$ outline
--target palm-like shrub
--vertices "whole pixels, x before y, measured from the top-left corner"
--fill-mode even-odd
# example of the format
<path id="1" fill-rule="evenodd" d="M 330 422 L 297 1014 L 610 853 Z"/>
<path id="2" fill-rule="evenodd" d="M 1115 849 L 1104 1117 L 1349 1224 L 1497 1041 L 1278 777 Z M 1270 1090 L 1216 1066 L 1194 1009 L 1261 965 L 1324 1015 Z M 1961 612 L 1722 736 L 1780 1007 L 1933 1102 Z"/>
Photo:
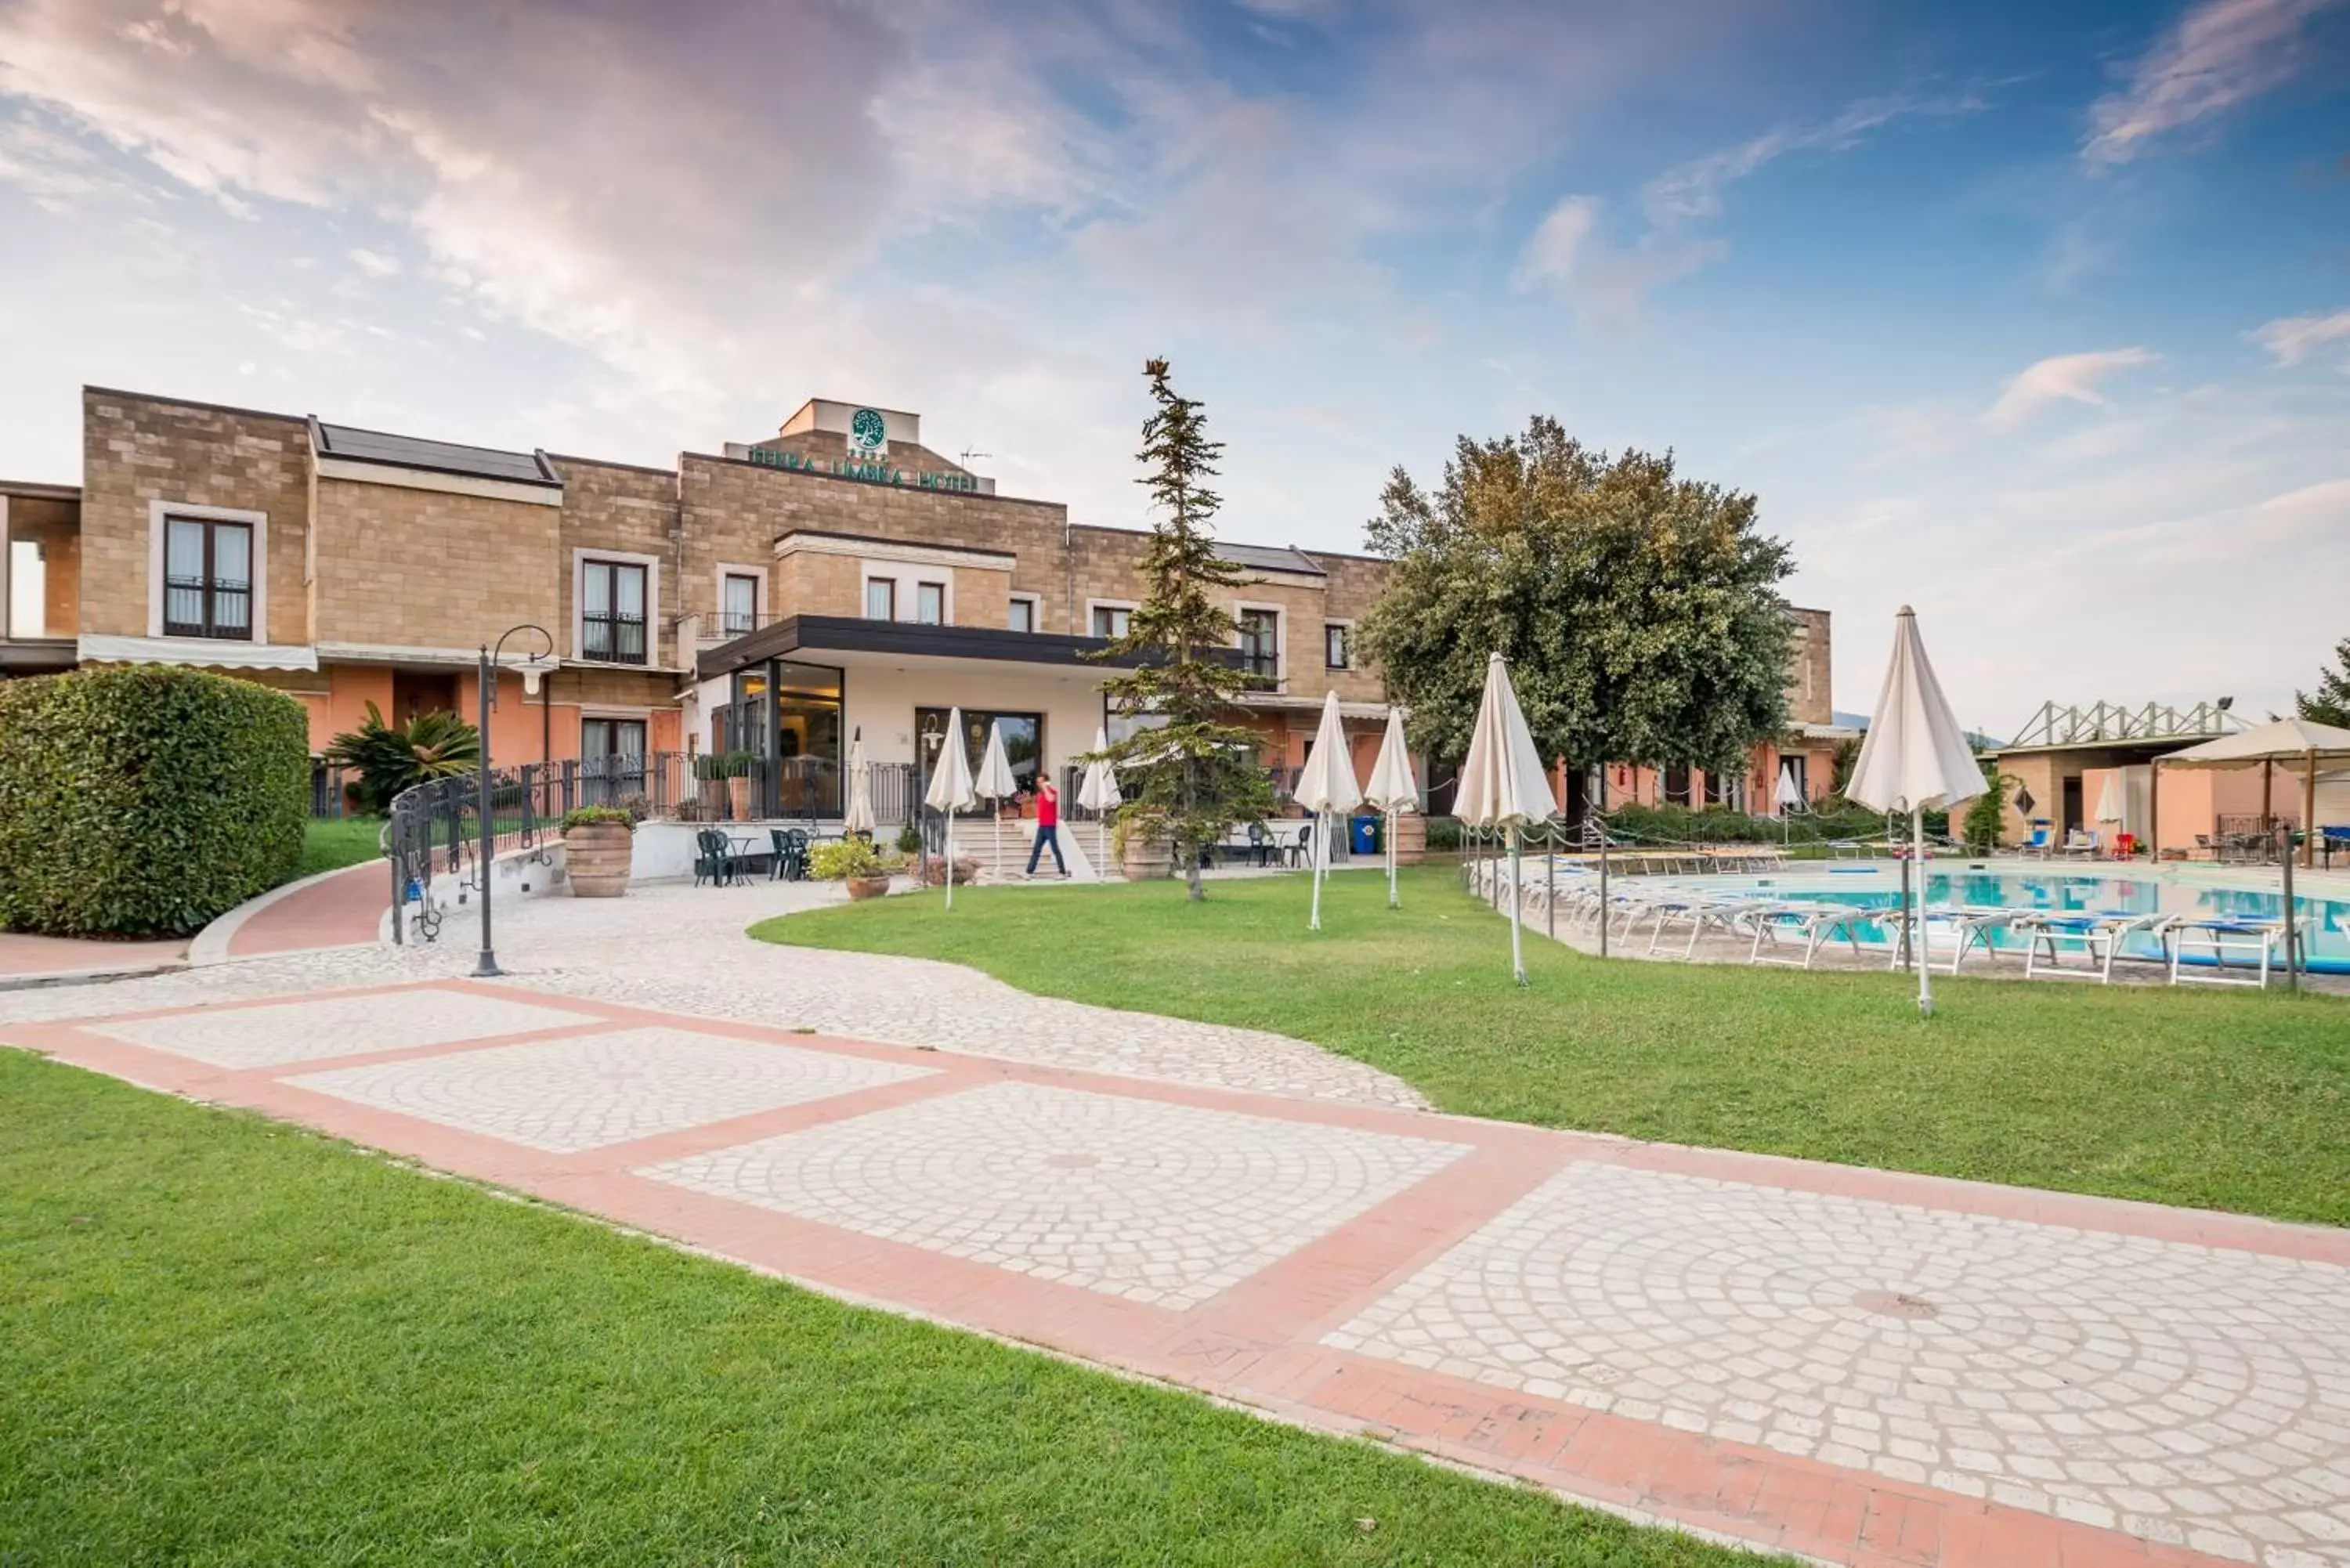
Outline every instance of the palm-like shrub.
<path id="1" fill-rule="evenodd" d="M 375 702 L 366 702 L 366 720 L 359 729 L 334 736 L 327 751 L 328 760 L 359 774 L 358 790 L 365 810 L 380 814 L 401 791 L 430 779 L 469 771 L 480 763 L 479 731 L 445 710 L 419 713 L 403 725 L 387 724 Z"/>

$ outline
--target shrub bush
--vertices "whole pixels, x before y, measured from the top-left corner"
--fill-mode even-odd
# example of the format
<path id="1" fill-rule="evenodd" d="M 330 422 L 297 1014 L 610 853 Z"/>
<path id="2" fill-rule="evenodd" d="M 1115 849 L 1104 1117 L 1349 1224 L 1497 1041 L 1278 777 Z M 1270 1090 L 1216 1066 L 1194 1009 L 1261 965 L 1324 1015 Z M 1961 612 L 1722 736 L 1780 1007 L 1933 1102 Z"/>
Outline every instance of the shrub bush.
<path id="1" fill-rule="evenodd" d="M 810 849 L 808 875 L 813 878 L 827 880 L 877 875 L 891 868 L 890 862 L 885 860 L 868 839 L 859 836 L 816 844 Z"/>
<path id="2" fill-rule="evenodd" d="M 632 829 L 639 818 L 625 806 L 605 805 L 591 805 L 573 808 L 561 817 L 560 827 L 566 831 L 577 826 L 608 825 L 618 825 Z"/>
<path id="3" fill-rule="evenodd" d="M 167 936 L 190 934 L 243 901 L 294 877 L 301 865 L 311 772 L 306 711 L 296 700 L 250 681 L 168 666 L 97 668 L 50 677 L 0 682 L 0 927 L 59 935 Z"/>
<path id="4" fill-rule="evenodd" d="M 1461 845 L 1461 826 L 1457 817 L 1443 815 L 1435 815 L 1426 818 L 1426 848 L 1430 851 L 1458 851 Z"/>

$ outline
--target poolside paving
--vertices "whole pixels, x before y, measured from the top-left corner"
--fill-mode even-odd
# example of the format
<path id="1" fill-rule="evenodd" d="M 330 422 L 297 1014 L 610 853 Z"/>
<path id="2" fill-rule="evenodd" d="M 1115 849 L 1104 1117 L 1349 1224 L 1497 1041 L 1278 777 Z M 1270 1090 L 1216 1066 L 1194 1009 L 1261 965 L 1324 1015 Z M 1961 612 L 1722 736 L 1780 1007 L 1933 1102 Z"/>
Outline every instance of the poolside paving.
<path id="1" fill-rule="evenodd" d="M 266 1112 L 649 1231 L 830 1292 L 1199 1389 L 1292 1422 L 1381 1438 L 1648 1518 L 1844 1564 L 1966 1565 L 2256 1563 L 2277 1568 L 2350 1563 L 2350 1232 L 1438 1116 L 1404 1106 L 1133 1072 L 649 1009 L 547 984 L 413 980 L 333 995 L 153 1001 L 178 976 L 80 992 L 85 1017 L 16 1023 L 5 1038 L 155 1087 Z M 1148 1023 L 1096 1009 L 1104 1031 Z"/>

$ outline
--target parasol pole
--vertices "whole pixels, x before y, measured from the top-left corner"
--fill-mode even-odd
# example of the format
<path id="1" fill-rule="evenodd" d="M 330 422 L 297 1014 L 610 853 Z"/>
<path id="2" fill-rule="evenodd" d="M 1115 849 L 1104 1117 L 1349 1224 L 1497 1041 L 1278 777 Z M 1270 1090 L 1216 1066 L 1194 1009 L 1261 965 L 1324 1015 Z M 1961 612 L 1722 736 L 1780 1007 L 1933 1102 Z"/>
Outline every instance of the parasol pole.
<path id="1" fill-rule="evenodd" d="M 1511 924 L 1513 969 L 1516 982 L 1522 986 L 1530 984 L 1523 964 L 1520 924 L 1520 900 L 1518 895 L 1518 881 L 1521 865 L 1521 828 L 1514 822 L 1508 827 L 1510 863 L 1512 873 L 1511 898 Z"/>
<path id="2" fill-rule="evenodd" d="M 2283 927 L 2285 948 L 2286 985 L 2289 991 L 2298 989 L 2296 961 L 2298 946 L 2291 828 L 2281 828 L 2284 840 L 2282 857 Z"/>
<path id="3" fill-rule="evenodd" d="M 1912 806 L 1912 864 L 1915 869 L 1916 909 L 1909 922 L 1910 948 L 1916 961 L 1919 978 L 1918 1003 L 1921 1016 L 1931 1018 L 1934 1010 L 1930 984 L 1930 960 L 1923 941 L 1922 921 L 1925 889 L 1922 811 Z"/>
<path id="4" fill-rule="evenodd" d="M 2304 753 L 2304 777 L 2302 862 L 2304 868 L 2314 868 L 2316 836 L 2315 794 L 2316 754 L 2314 746 Z M 2290 841 L 2288 841 L 2288 858 L 2290 858 Z"/>

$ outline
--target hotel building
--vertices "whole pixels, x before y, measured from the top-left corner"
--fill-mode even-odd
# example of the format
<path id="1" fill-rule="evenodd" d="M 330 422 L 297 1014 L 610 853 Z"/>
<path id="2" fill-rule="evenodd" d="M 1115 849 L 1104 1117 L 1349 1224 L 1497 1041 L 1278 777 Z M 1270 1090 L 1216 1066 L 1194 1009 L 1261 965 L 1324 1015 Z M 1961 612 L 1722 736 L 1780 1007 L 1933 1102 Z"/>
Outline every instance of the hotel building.
<path id="1" fill-rule="evenodd" d="M 647 467 L 542 451 L 501 451 L 373 431 L 303 417 L 87 387 L 79 485 L 0 483 L 0 571 L 13 575 L 0 671 L 23 675 L 99 663 L 164 662 L 221 670 L 286 690 L 308 707 L 313 750 L 360 722 L 369 701 L 393 722 L 433 708 L 476 712 L 478 648 L 515 626 L 546 629 L 507 641 L 489 739 L 499 763 L 742 753 L 805 761 L 795 798 L 776 798 L 787 769 L 766 769 L 769 810 L 837 810 L 837 766 L 854 735 L 876 764 L 926 763 L 950 708 L 962 707 L 975 736 L 1000 719 L 1017 773 L 1061 769 L 1118 723 L 1100 693 L 1102 650 L 1142 597 L 1145 532 L 1074 522 L 1063 504 L 999 495 L 993 483 L 924 446 L 918 415 L 817 399 L 805 404 L 772 436 Z M 1365 777 L 1378 743 L 1384 689 L 1355 648 L 1352 629 L 1383 586 L 1381 559 L 1327 551 L 1228 543 L 1222 549 L 1246 575 L 1228 604 L 1240 629 L 1232 658 L 1261 679 L 1242 716 L 1262 733 L 1267 767 L 1299 768 L 1326 692 L 1338 693 Z M 1798 610 L 1794 736 L 1753 758 L 1758 808 L 1785 754 L 1816 796 L 1828 779 L 1827 615 Z M 1741 799 L 1739 784 L 1628 767 L 1610 774 L 1609 798 Z M 543 652 L 536 693 L 525 697 L 520 667 Z M 1582 780 L 1560 782 L 1579 805 Z"/>

